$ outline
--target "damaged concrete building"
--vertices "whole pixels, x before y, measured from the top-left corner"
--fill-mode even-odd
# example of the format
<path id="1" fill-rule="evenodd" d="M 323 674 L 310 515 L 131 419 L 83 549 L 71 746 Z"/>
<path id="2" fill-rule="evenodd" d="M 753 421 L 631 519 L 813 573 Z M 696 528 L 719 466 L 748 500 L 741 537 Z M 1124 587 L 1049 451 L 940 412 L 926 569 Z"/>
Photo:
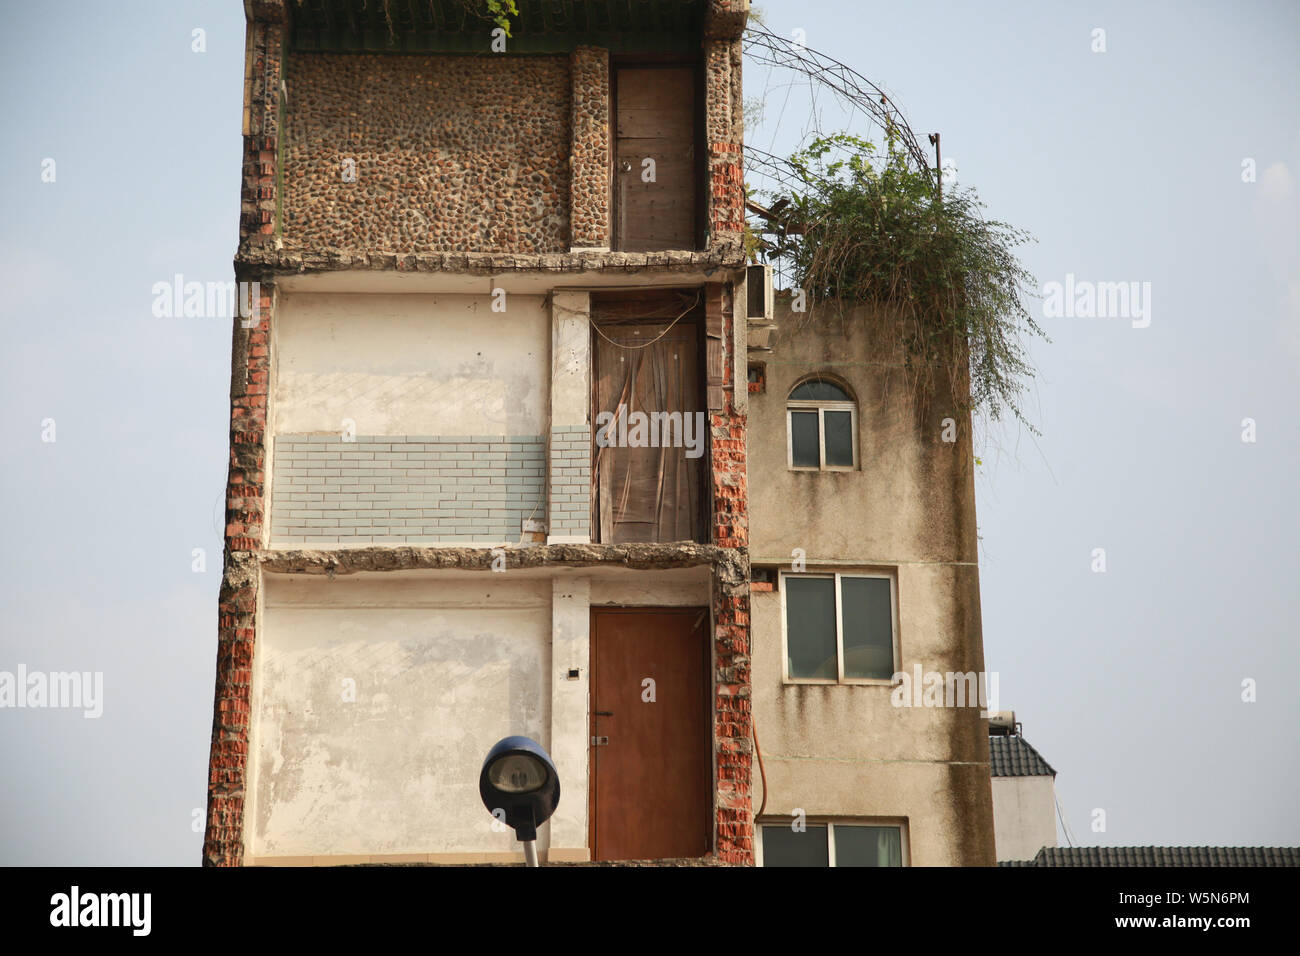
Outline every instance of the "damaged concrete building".
<path id="1" fill-rule="evenodd" d="M 865 404 L 853 416 L 855 459 L 843 475 L 789 465 L 785 390 L 824 380 L 869 394 L 873 385 L 836 379 L 810 339 L 767 361 L 767 395 L 750 382 L 751 315 L 765 320 L 771 293 L 746 275 L 740 46 L 749 0 L 569 0 L 521 3 L 508 32 L 467 1 L 247 0 L 242 209 L 235 275 L 252 296 L 233 324 L 231 446 L 204 865 L 520 861 L 518 843 L 480 803 L 477 772 L 491 744 L 510 734 L 532 736 L 555 760 L 564 796 L 537 841 L 544 862 L 688 859 L 741 866 L 778 858 L 782 833 L 834 827 L 841 865 L 993 863 L 986 750 L 981 793 L 961 765 L 976 717 L 892 712 L 879 647 L 837 644 L 844 659 L 872 658 L 871 678 L 803 673 L 812 656 L 786 639 L 786 598 L 837 574 L 848 597 L 853 569 L 887 585 L 894 671 L 933 651 L 968 663 L 981 656 L 975 570 L 929 570 L 930 554 L 969 556 L 974 521 L 966 474 L 898 423 L 874 423 Z M 909 465 L 882 483 L 874 452 L 901 441 Z M 751 532 L 768 571 L 751 611 Z M 808 549 L 808 581 L 787 572 L 791 547 Z M 869 582 L 851 599 L 878 612 L 883 593 Z M 756 760 L 755 717 L 765 749 L 767 792 Z M 942 507 L 923 519 L 928 494 Z M 787 825 L 806 809 L 807 830 Z"/>

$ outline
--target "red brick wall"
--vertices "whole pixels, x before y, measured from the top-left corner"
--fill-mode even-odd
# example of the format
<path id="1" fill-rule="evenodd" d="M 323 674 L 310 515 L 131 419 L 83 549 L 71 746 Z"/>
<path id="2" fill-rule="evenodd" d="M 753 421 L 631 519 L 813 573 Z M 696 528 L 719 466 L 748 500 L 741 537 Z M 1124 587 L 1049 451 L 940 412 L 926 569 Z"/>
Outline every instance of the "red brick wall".
<path id="1" fill-rule="evenodd" d="M 251 709 L 251 676 L 256 633 L 259 578 L 257 555 L 263 538 L 268 383 L 271 361 L 269 341 L 274 295 L 271 283 L 262 282 L 256 315 L 247 320 L 236 319 L 232 377 L 230 449 L 228 476 L 223 580 L 219 596 L 216 685 L 211 743 L 207 824 L 203 859 L 204 865 L 240 865 L 243 857 L 243 818 Z"/>
<path id="2" fill-rule="evenodd" d="M 245 319 L 235 316 L 232 356 L 230 452 L 228 471 L 223 578 L 219 596 L 216 676 L 208 790 L 207 824 L 202 863 L 208 866 L 242 865 L 253 658 L 256 632 L 259 580 L 257 553 L 263 540 L 268 391 L 271 365 L 270 334 L 274 296 L 273 280 L 262 277 L 254 314 Z M 279 4 L 256 3 L 257 19 L 251 23 L 247 129 L 245 134 L 240 226 L 241 246 L 272 241 L 276 228 L 280 77 L 284 28 Z M 257 281 L 257 275 L 237 274 L 240 281 Z"/>
<path id="3" fill-rule="evenodd" d="M 746 415 L 735 408 L 733 316 L 731 292 L 723 285 L 711 284 L 706 288 L 706 310 L 722 318 L 724 408 L 711 411 L 712 537 L 714 545 L 737 550 L 736 559 L 715 570 L 713 593 L 715 664 L 714 686 L 716 774 L 716 854 L 727 863 L 753 865 L 751 698 L 747 492 L 745 441 Z"/>
<path id="4" fill-rule="evenodd" d="M 709 165 L 708 221 L 711 241 L 721 239 L 738 241 L 744 227 L 744 180 L 742 162 L 742 141 L 741 46 L 739 40 L 707 40 L 705 46 L 706 68 L 706 130 Z"/>
<path id="5" fill-rule="evenodd" d="M 251 673 L 255 641 L 259 578 L 256 553 L 262 541 L 267 392 L 270 361 L 268 341 L 273 294 L 264 283 L 258 305 L 257 328 L 237 328 L 235 383 L 232 387 L 231 447 L 228 474 L 224 571 L 219 599 L 216 683 L 210 757 L 208 814 L 203 860 L 205 865 L 240 865 L 243 857 L 243 817 L 251 703 Z"/>
<path id="6" fill-rule="evenodd" d="M 237 866 L 243 863 L 243 822 L 248 753 L 248 734 L 251 706 L 250 695 L 257 598 L 257 584 L 229 589 L 223 584 L 219 607 L 217 669 L 217 687 L 214 705 L 214 721 L 211 743 L 206 834 L 203 855 L 204 866 Z"/>
<path id="7" fill-rule="evenodd" d="M 244 143 L 240 228 L 242 242 L 262 243 L 274 236 L 277 224 L 278 185 L 277 178 L 280 123 L 280 95 L 283 47 L 285 37 L 283 24 L 272 22 L 257 21 L 252 23 L 251 56 L 246 92 L 247 124 Z"/>
<path id="8" fill-rule="evenodd" d="M 709 144 L 711 177 L 710 231 L 714 236 L 742 233 L 744 224 L 744 184 L 740 148 L 735 144 L 712 142 Z"/>

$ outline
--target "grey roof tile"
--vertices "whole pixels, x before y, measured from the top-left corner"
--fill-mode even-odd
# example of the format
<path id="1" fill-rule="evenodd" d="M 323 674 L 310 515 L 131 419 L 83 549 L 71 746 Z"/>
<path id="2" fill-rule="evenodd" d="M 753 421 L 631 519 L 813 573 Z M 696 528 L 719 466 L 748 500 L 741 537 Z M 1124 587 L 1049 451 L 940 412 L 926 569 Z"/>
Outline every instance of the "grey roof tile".
<path id="1" fill-rule="evenodd" d="M 1166 847 L 1147 846 L 1143 847 L 1043 847 L 1032 861 L 999 861 L 998 866 L 1075 867 L 1281 867 L 1300 866 L 1300 847 Z"/>
<path id="2" fill-rule="evenodd" d="M 990 743 L 991 773 L 993 777 L 1010 777 L 1048 775 L 1055 776 L 1055 771 L 1032 746 L 1019 736 L 991 736 Z"/>

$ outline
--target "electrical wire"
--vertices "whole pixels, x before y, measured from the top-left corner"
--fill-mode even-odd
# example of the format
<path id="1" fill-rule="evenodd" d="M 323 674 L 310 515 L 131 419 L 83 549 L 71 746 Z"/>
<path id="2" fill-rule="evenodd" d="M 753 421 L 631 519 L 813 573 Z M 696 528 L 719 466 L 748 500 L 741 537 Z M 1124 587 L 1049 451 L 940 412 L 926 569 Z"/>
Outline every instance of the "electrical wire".
<path id="1" fill-rule="evenodd" d="M 702 293 L 697 293 L 695 301 L 685 310 L 678 315 L 662 332 L 653 339 L 640 345 L 623 345 L 613 340 L 600 329 L 599 323 L 595 322 L 591 323 L 593 329 L 612 346 L 629 351 L 633 351 L 647 348 L 660 340 L 684 317 L 698 307 L 702 297 Z"/>
<path id="2" fill-rule="evenodd" d="M 1062 830 L 1067 840 L 1067 844 L 1071 847 L 1075 846 L 1075 842 L 1072 834 L 1065 820 L 1061 801 L 1058 793 L 1056 792 L 1055 785 L 1053 785 L 1053 796 L 1058 818 L 1061 824 Z"/>

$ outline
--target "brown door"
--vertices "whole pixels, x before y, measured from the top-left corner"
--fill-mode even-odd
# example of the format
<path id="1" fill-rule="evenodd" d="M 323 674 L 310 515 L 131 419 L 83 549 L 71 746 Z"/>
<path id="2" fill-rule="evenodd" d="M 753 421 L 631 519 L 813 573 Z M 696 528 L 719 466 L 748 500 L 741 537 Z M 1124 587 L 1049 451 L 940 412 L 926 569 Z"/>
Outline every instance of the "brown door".
<path id="1" fill-rule="evenodd" d="M 688 250 L 696 246 L 697 162 L 695 150 L 696 120 L 696 69 L 692 66 L 629 66 L 616 69 L 614 203 L 617 247 L 623 251 Z"/>
<path id="2" fill-rule="evenodd" d="M 597 860 L 663 859 L 707 855 L 711 842 L 710 762 L 708 688 L 707 609 L 592 609 L 591 670 L 590 823 L 593 858 Z"/>

